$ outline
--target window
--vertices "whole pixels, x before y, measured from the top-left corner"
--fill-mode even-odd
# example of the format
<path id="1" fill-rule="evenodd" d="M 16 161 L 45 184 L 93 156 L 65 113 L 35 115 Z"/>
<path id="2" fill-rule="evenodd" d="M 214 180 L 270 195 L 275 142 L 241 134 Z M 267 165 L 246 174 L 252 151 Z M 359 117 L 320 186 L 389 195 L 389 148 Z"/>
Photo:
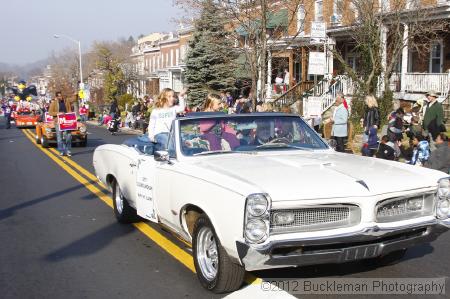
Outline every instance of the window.
<path id="1" fill-rule="evenodd" d="M 390 0 L 379 0 L 380 2 L 380 9 L 382 12 L 386 12 L 390 10 Z"/>
<path id="2" fill-rule="evenodd" d="M 333 3 L 333 14 L 331 17 L 331 23 L 334 24 L 339 24 L 341 23 L 343 7 L 343 0 L 334 0 Z"/>
<path id="3" fill-rule="evenodd" d="M 297 16 L 297 31 L 299 32 L 299 36 L 304 36 L 304 32 L 305 16 L 305 9 L 303 5 L 301 5 L 298 7 Z"/>
<path id="4" fill-rule="evenodd" d="M 430 54 L 430 59 L 429 72 L 432 73 L 442 73 L 443 65 L 443 60 L 442 41 L 437 41 L 432 43 Z"/>
<path id="5" fill-rule="evenodd" d="M 319 0 L 315 1 L 315 21 L 323 21 L 323 2 L 322 0 Z"/>

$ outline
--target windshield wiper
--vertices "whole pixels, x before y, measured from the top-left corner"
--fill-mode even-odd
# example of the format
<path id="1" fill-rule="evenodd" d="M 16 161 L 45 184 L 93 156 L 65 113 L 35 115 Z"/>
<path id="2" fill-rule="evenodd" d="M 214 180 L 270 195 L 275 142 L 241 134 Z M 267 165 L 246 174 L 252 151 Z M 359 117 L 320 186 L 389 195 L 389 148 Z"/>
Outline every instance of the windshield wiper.
<path id="1" fill-rule="evenodd" d="M 194 154 L 192 155 L 194 156 L 207 155 L 222 154 L 235 153 L 244 154 L 248 154 L 252 155 L 257 153 L 253 151 L 240 151 L 222 150 L 216 150 L 214 151 L 206 151 Z"/>
<path id="2" fill-rule="evenodd" d="M 282 148 L 286 148 L 303 150 L 307 151 L 311 151 L 311 149 L 297 146 L 289 144 L 283 143 L 265 143 L 267 144 L 263 144 L 256 147 L 256 149 L 263 149 Z"/>

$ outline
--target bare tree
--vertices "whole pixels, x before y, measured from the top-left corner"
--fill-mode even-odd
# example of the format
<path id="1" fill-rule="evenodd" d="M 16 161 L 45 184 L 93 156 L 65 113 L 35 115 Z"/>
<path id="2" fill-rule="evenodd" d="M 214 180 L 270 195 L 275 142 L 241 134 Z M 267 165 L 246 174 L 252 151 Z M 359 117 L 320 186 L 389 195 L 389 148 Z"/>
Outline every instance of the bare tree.
<path id="1" fill-rule="evenodd" d="M 271 0 L 252 0 L 230 1 L 217 0 L 218 8 L 218 14 L 221 14 L 230 21 L 228 27 L 233 37 L 237 42 L 241 52 L 245 57 L 245 69 L 248 69 L 252 80 L 252 91 L 256 91 L 260 98 L 264 100 L 266 89 L 264 84 L 267 77 L 267 53 L 274 50 L 276 45 L 278 51 L 284 51 L 277 42 L 281 40 L 285 41 L 284 45 L 284 49 L 289 47 L 303 31 L 304 25 L 303 23 L 307 12 L 305 8 L 305 0 L 277 1 Z M 176 3 L 187 10 L 190 15 L 195 17 L 202 8 L 203 0 L 177 0 Z M 268 25 L 270 18 L 284 9 L 287 10 L 287 20 L 275 25 L 268 31 Z M 298 20 L 299 12 L 303 13 L 303 20 Z M 256 107 L 256 98 L 253 96 L 253 103 Z"/>
<path id="2" fill-rule="evenodd" d="M 343 54 L 337 49 L 333 50 L 335 56 L 345 71 L 354 81 L 363 94 L 375 93 L 382 86 L 385 92 L 390 89 L 389 81 L 397 66 L 404 50 L 408 48 L 416 50 L 419 55 L 423 55 L 428 52 L 432 41 L 436 39 L 439 33 L 443 31 L 448 25 L 447 21 L 436 19 L 429 7 L 424 7 L 419 3 L 413 6 L 407 6 L 407 1 L 401 0 L 382 1 L 378 0 L 350 0 L 349 4 L 340 0 L 338 9 L 342 12 L 351 9 L 354 13 L 354 20 L 348 27 L 349 37 L 355 45 L 355 52 L 359 54 L 359 63 L 360 67 L 355 70 L 345 61 Z"/>

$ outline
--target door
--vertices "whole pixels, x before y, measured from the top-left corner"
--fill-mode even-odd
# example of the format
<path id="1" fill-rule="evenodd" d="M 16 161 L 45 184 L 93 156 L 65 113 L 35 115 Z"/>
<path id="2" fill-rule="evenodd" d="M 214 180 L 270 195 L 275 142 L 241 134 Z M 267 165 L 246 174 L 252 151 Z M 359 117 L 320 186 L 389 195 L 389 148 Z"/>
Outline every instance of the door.
<path id="1" fill-rule="evenodd" d="M 156 166 L 157 162 L 154 160 L 153 156 L 142 156 L 139 160 L 137 167 L 136 182 L 136 206 L 137 214 L 142 217 L 149 220 L 154 222 L 158 222 L 158 218 L 154 195 L 156 194 L 155 190 L 156 176 Z"/>

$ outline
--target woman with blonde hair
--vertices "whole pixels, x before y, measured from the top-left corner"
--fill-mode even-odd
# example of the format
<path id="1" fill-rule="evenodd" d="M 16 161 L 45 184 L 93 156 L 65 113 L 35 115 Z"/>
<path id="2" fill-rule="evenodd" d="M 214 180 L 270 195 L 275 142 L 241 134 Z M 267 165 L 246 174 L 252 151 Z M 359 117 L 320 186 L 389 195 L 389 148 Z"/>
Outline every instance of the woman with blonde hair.
<path id="1" fill-rule="evenodd" d="M 177 113 L 182 113 L 185 109 L 185 98 L 186 90 L 182 91 L 179 96 L 179 104 L 174 106 L 175 98 L 175 94 L 173 90 L 169 88 L 164 88 L 159 95 L 154 104 L 154 107 L 151 113 L 148 129 L 148 134 L 151 141 L 156 143 L 155 147 L 155 151 L 165 149 L 167 144 L 169 134 L 173 120 L 177 117 Z"/>
<path id="2" fill-rule="evenodd" d="M 370 129 L 373 127 L 377 130 L 380 126 L 380 115 L 376 98 L 372 95 L 367 95 L 365 98 L 365 102 L 366 106 L 365 109 L 364 118 L 362 119 L 363 123 L 363 126 L 365 134 L 368 135 Z"/>
<path id="3" fill-rule="evenodd" d="M 223 104 L 220 96 L 216 94 L 212 93 L 209 93 L 206 98 L 203 111 L 206 112 L 217 112 L 222 110 L 223 108 Z"/>

